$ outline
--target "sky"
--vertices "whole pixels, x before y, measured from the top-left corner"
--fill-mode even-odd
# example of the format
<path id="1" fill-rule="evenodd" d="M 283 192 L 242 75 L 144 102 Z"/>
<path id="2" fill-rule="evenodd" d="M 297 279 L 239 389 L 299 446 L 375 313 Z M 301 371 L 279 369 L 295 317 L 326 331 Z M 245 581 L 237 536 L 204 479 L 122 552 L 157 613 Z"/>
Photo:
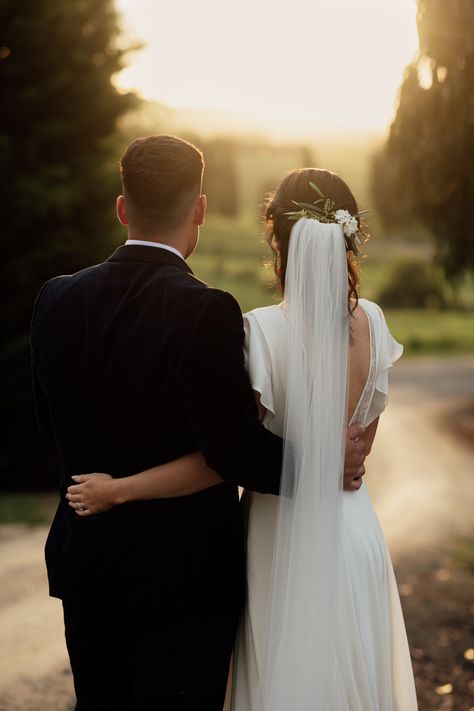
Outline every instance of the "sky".
<path id="1" fill-rule="evenodd" d="M 308 137 L 319 132 L 327 134 L 385 132 L 394 115 L 398 90 L 406 67 L 418 49 L 415 0 L 287 0 L 283 3 L 277 0 L 117 0 L 126 40 L 141 41 L 147 46 L 128 57 L 129 66 L 115 79 L 119 87 L 135 90 L 146 98 L 179 108 L 213 109 L 250 122 L 274 135 Z"/>

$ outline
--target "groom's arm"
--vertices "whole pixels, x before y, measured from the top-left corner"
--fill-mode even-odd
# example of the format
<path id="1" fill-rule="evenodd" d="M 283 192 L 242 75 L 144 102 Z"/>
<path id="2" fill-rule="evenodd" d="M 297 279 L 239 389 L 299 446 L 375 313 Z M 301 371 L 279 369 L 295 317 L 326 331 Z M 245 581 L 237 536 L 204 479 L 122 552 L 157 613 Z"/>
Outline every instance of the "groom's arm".
<path id="1" fill-rule="evenodd" d="M 242 315 L 236 300 L 229 294 L 215 290 L 210 290 L 205 304 L 196 323 L 191 339 L 190 350 L 183 367 L 183 396 L 190 425 L 196 440 L 208 466 L 216 471 L 224 479 L 233 481 L 250 489 L 266 493 L 279 494 L 282 457 L 282 440 L 268 431 L 259 421 L 258 411 L 245 367 L 243 354 L 244 338 Z"/>

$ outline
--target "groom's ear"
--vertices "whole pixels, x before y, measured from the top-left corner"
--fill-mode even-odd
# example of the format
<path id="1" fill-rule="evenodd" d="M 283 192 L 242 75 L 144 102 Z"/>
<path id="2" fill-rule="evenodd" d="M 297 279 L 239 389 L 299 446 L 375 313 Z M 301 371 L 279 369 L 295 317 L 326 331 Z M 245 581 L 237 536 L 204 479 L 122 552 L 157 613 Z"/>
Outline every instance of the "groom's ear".
<path id="1" fill-rule="evenodd" d="M 119 220 L 122 225 L 126 226 L 129 224 L 126 212 L 126 208 L 125 199 L 123 195 L 119 195 L 117 199 L 116 206 L 117 215 Z"/>
<path id="2" fill-rule="evenodd" d="M 200 227 L 204 222 L 206 213 L 207 205 L 207 198 L 205 195 L 201 195 L 195 205 L 194 218 L 194 223 Z"/>

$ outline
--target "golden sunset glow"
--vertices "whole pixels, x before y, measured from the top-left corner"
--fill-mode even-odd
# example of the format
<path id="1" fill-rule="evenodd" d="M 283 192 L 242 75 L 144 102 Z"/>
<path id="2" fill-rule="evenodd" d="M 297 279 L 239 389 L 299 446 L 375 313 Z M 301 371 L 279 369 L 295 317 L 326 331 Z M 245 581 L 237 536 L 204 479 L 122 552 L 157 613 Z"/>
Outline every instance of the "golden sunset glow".
<path id="1" fill-rule="evenodd" d="M 118 86 L 136 90 L 145 97 L 176 107 L 214 109 L 227 112 L 273 134 L 313 136 L 318 132 L 330 133 L 372 131 L 384 132 L 393 115 L 397 93 L 405 67 L 415 54 L 418 46 L 415 18 L 416 6 L 414 0 L 287 0 L 283 3 L 276 0 L 202 0 L 198 2 L 179 0 L 117 0 L 117 6 L 122 13 L 125 37 L 145 42 L 145 48 L 129 56 L 129 65 L 117 78 Z"/>

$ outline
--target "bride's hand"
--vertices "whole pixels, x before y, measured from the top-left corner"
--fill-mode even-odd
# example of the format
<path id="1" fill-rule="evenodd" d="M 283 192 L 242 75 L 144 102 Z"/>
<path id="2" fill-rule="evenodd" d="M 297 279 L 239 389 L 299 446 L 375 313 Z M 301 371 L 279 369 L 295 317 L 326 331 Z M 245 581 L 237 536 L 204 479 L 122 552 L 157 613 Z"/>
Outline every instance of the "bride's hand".
<path id="1" fill-rule="evenodd" d="M 66 497 L 69 501 L 69 505 L 73 508 L 78 516 L 87 516 L 103 512 L 109 510 L 121 502 L 117 498 L 116 483 L 118 481 L 108 474 L 102 473 L 94 473 L 90 474 L 78 475 L 72 477 L 78 484 L 69 486 Z"/>
<path id="2" fill-rule="evenodd" d="M 365 473 L 365 468 L 364 463 L 367 452 L 367 444 L 363 438 L 366 428 L 358 424 L 349 426 L 346 432 L 345 463 L 344 464 L 344 490 L 349 491 L 356 491 L 362 486 L 362 478 Z"/>

